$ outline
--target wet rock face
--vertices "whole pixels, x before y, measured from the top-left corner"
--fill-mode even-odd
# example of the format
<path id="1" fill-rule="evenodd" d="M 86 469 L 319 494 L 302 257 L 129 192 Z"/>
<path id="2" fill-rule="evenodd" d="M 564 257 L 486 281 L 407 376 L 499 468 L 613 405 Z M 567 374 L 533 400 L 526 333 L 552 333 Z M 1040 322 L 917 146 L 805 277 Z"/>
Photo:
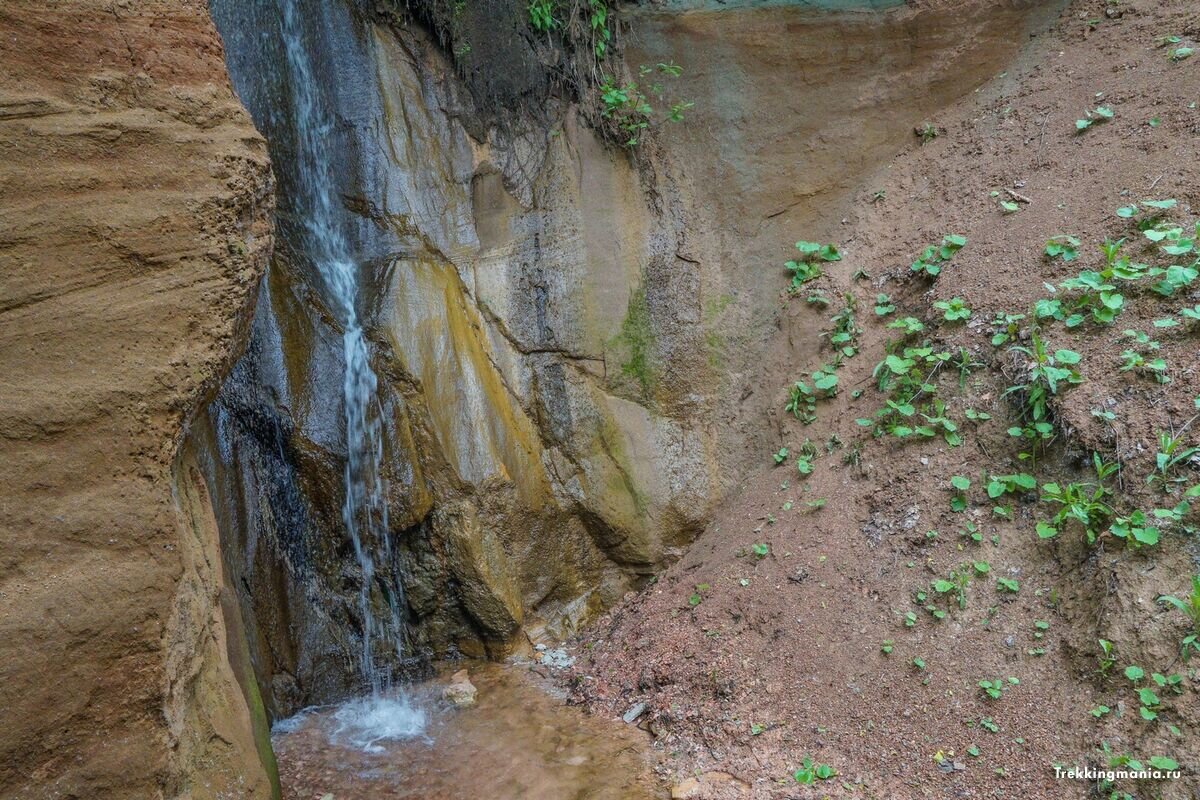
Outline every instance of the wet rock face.
<path id="1" fill-rule="evenodd" d="M 344 5 L 316 4 L 303 16 L 322 101 L 331 110 L 339 223 L 358 263 L 359 305 L 377 377 L 392 558 L 374 574 L 378 604 L 399 603 L 408 628 L 397 653 L 378 654 L 401 673 L 443 654 L 501 655 L 524 640 L 524 630 L 563 636 L 663 563 L 703 522 L 717 471 L 714 434 L 696 412 L 709 369 L 695 354 L 697 316 L 677 312 L 700 306 L 698 267 L 675 258 L 678 214 L 668 211 L 669 182 L 653 194 L 628 157 L 601 144 L 565 106 L 549 109 L 556 127 L 487 128 L 438 47 L 416 28 L 397 29 L 361 18 Z M 279 180 L 280 246 L 261 286 L 248 349 L 192 431 L 187 447 L 205 477 L 224 544 L 223 563 L 238 603 L 264 703 L 272 717 L 361 689 L 355 665 L 364 625 L 357 600 L 364 579 L 343 524 L 346 452 L 342 381 L 345 368 L 337 310 L 329 307 L 319 268 L 302 251 L 303 225 L 290 194 L 304 188 L 288 167 L 301 140 L 288 120 L 286 53 L 269 39 L 272 2 L 213 2 L 235 86 L 268 139 Z M 664 282 L 680 270 L 692 274 L 691 281 Z"/>

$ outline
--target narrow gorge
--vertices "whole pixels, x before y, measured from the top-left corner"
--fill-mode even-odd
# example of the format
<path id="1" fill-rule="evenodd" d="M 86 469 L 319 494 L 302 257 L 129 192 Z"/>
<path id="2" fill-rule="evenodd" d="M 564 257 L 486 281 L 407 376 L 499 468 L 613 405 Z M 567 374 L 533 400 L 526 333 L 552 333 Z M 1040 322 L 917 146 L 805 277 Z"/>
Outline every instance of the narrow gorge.
<path id="1" fill-rule="evenodd" d="M 781 696 L 830 672 L 828 664 L 745 679 L 753 650 L 725 652 L 724 626 L 749 626 L 769 657 L 826 599 L 806 596 L 777 612 L 736 607 L 699 624 L 714 586 L 757 586 L 717 563 L 785 563 L 770 594 L 813 590 L 808 567 L 786 561 L 849 538 L 871 549 L 900 529 L 890 512 L 931 503 L 891 449 L 860 456 L 851 404 L 879 378 L 866 368 L 820 398 L 839 406 L 834 419 L 800 431 L 795 378 L 830 359 L 829 317 L 845 305 L 851 320 L 831 371 L 874 343 L 880 359 L 896 345 L 854 325 L 895 300 L 927 311 L 938 294 L 899 288 L 891 267 L 911 259 L 912 230 L 974 225 L 999 202 L 1030 203 L 1023 180 L 968 218 L 924 158 L 954 145 L 952 167 L 990 186 L 1012 181 L 1002 166 L 970 167 L 984 146 L 962 133 L 983 119 L 1014 128 L 1004 152 L 1045 160 L 1045 124 L 996 111 L 1035 91 L 1079 2 L 830 0 L 642 3 L 421 0 L 14 1 L 0 9 L 0 264 L 0 454 L 10 473 L 0 512 L 4 566 L 0 579 L 0 796 L 7 798 L 174 798 L 629 797 L 791 797 L 738 756 L 736 727 L 772 743 L 766 761 L 798 761 L 797 737 L 816 747 L 830 715 L 776 734 L 750 687 Z M 899 562 L 934 564 L 930 538 L 847 559 L 851 592 L 875 600 Z M 853 265 L 784 291 L 797 238 L 839 242 Z M 494 705 L 453 710 L 437 688 L 464 665 Z M 1118 602 L 1081 590 L 1064 601 L 1082 651 L 1090 608 Z M 844 464 L 829 477 L 764 472 L 764 462 L 812 461 Z M 795 504 L 827 516 L 794 522 L 796 540 L 759 543 Z M 849 612 L 856 600 L 834 600 L 854 628 L 905 619 L 891 609 Z M 1022 278 L 965 284 L 1004 298 L 1043 281 Z M 958 383 L 999 416 L 1005 395 L 965 376 Z M 998 246 L 969 275 L 984 275 L 1005 257 Z M 567 695 L 597 715 L 586 719 L 557 701 Z M 1054 680 L 1074 672 L 1068 647 Z M 534 669 L 540 690 L 512 677 Z"/>

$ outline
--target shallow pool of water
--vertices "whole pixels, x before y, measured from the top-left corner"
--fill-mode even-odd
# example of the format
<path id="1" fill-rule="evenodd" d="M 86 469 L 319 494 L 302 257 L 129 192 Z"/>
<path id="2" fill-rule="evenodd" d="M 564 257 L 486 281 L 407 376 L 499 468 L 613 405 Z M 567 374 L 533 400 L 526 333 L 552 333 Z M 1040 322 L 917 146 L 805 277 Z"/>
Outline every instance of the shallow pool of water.
<path id="1" fill-rule="evenodd" d="M 391 800 L 395 798 L 517 800 L 646 800 L 665 796 L 654 780 L 648 737 L 630 725 L 588 716 L 566 704 L 524 667 L 477 663 L 467 665 L 478 693 L 474 707 L 453 709 L 437 698 L 443 681 L 417 687 L 387 703 L 356 701 L 334 708 L 314 709 L 276 725 L 272 737 L 286 800 L 319 800 L 332 793 L 334 800 Z"/>

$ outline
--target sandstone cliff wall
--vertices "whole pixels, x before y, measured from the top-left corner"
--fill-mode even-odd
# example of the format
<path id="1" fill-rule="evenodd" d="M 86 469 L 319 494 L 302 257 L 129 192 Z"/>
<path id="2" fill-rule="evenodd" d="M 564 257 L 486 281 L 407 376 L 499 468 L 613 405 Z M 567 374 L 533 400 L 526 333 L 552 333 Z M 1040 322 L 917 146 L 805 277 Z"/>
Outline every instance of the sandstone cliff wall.
<path id="1" fill-rule="evenodd" d="M 230 663 L 239 646 L 219 607 L 221 572 L 216 533 L 176 452 L 186 421 L 215 388 L 244 337 L 251 298 L 271 245 L 272 184 L 264 145 L 230 90 L 217 38 L 201 1 L 10 0 L 0 7 L 0 457 L 5 472 L 0 497 L 0 797 L 13 798 L 269 797 L 272 783 L 255 747 L 250 709 Z"/>

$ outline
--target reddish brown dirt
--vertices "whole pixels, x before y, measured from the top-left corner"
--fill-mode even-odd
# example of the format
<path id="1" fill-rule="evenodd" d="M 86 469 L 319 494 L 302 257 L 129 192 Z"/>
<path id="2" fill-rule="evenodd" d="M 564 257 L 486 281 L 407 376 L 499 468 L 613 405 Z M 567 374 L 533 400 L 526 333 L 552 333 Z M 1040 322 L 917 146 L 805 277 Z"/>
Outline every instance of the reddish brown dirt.
<path id="1" fill-rule="evenodd" d="M 1097 243 L 1126 235 L 1133 260 L 1167 264 L 1114 209 L 1142 198 L 1177 198 L 1173 217 L 1189 230 L 1200 207 L 1194 176 L 1200 130 L 1200 59 L 1172 62 L 1159 40 L 1169 33 L 1196 47 L 1200 15 L 1191 2 L 1071 3 L 1051 33 L 1037 38 L 1007 73 L 933 120 L 941 135 L 923 147 L 916 141 L 865 184 L 836 230 L 797 230 L 794 237 L 838 242 L 846 258 L 780 307 L 773 363 L 779 387 L 779 443 L 793 450 L 784 466 L 755 474 L 680 562 L 593 626 L 574 676 L 577 697 L 599 713 L 620 713 L 636 702 L 649 702 L 664 775 L 674 783 L 705 770 L 724 770 L 749 783 L 754 797 L 1085 797 L 1094 789 L 1085 781 L 1056 780 L 1050 763 L 1105 765 L 1099 744 L 1144 758 L 1168 754 L 1184 767 L 1180 780 L 1120 784 L 1140 797 L 1189 798 L 1200 788 L 1195 675 L 1177 656 L 1184 618 L 1154 603 L 1161 593 L 1182 594 L 1196 560 L 1195 539 L 1170 529 L 1156 548 L 1128 551 L 1108 536 L 1089 549 L 1076 528 L 1049 543 L 1037 539 L 1033 525 L 1053 512 L 1031 494 L 1013 503 L 1013 522 L 992 516 L 983 476 L 1029 470 L 1005 430 L 1016 420 L 1004 390 L 1024 367 L 988 341 L 995 312 L 1025 312 L 1054 282 L 1102 263 Z M 1180 430 L 1194 412 L 1197 391 L 1195 326 L 1155 331 L 1152 321 L 1198 300 L 1193 291 L 1164 301 L 1144 288 L 1126 290 L 1127 308 L 1114 325 L 1045 326 L 1052 347 L 1079 350 L 1084 381 L 1055 403 L 1060 434 L 1035 470 L 1040 481 L 1094 480 L 1084 468 L 1093 448 L 1123 466 L 1115 503 L 1120 509 L 1169 507 L 1179 500 L 1146 486 L 1160 430 Z M 891 334 L 871 311 L 876 291 L 893 295 L 901 315 L 924 317 L 931 344 L 968 350 L 983 364 L 960 385 L 953 369 L 938 378 L 939 394 L 964 431 L 964 444 L 871 440 L 855 422 L 884 403 L 870 376 Z M 801 357 L 838 307 L 842 291 L 857 301 L 861 351 L 841 368 L 838 398 L 819 403 L 816 422 L 806 427 L 782 413 L 787 385 L 821 365 Z M 913 601 L 913 592 L 970 561 L 987 561 L 991 572 L 970 581 L 963 610 L 954 604 L 940 623 Z M 1166 693 L 1158 722 L 1140 720 L 1137 697 L 1120 671 L 1130 664 L 1185 676 L 1183 694 Z M 1170 384 L 1119 370 L 1124 328 L 1152 331 L 1169 366 Z M 920 249 L 954 231 L 970 241 L 935 282 L 913 278 L 907 266 Z M 815 787 L 798 786 L 788 775 L 806 757 L 834 766 L 840 775 Z M 1041 254 L 1048 236 L 1066 233 L 1081 239 L 1080 259 L 1065 265 Z M 974 311 L 969 325 L 935 323 L 932 302 L 961 296 Z M 947 480 L 955 473 L 972 478 L 969 510 L 952 513 Z M 793 454 L 807 437 L 821 450 L 811 477 L 797 475 Z M 1113 120 L 1076 135 L 1075 120 L 1101 103 L 1115 109 Z M 1118 662 L 1107 678 L 1096 674 L 1099 637 L 1115 642 Z M 985 698 L 977 681 L 1018 677 L 998 701 Z M 695 797 L 747 796 L 741 789 L 700 785 Z M 1005 215 L 990 192 L 1019 195 L 1020 211 Z M 818 288 L 832 300 L 828 309 L 815 309 L 803 299 Z M 971 519 L 984 538 L 976 545 L 957 533 Z M 967 407 L 990 413 L 990 422 L 963 422 Z M 1088 711 L 1102 702 L 1115 711 L 1099 722 Z M 1016 594 L 999 589 L 997 576 L 1019 581 Z M 1117 414 L 1110 424 L 1092 416 L 1101 405 Z M 1035 619 L 1050 623 L 1042 639 L 1035 639 Z M 750 550 L 758 542 L 770 546 L 764 559 Z"/>

